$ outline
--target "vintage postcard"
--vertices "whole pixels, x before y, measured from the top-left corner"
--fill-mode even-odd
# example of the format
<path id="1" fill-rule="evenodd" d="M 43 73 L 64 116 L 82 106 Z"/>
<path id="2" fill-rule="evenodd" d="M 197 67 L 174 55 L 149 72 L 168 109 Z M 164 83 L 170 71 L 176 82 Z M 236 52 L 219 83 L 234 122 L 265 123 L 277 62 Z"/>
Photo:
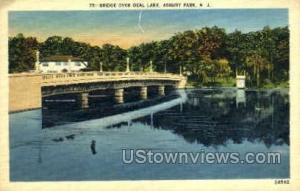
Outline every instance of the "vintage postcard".
<path id="1" fill-rule="evenodd" d="M 148 190 L 295 190 L 300 188 L 299 157 L 300 142 L 299 117 L 299 36 L 300 3 L 295 0 L 286 1 L 216 0 L 167 0 L 163 1 L 123 0 L 27 0 L 23 1 L 1 1 L 1 109 L 0 190 Z"/>

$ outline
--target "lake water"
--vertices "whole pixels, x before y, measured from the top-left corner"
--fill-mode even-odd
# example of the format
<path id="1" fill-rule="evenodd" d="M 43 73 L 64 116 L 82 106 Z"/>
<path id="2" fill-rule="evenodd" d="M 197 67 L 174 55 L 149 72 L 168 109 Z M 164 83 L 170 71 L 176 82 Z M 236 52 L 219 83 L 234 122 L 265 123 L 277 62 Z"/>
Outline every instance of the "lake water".
<path id="1" fill-rule="evenodd" d="M 113 104 L 112 97 L 109 93 L 96 93 L 90 95 L 89 108 L 82 108 L 77 95 L 59 96 L 43 99 L 43 109 L 10 114 L 10 177 L 12 181 L 92 180 L 158 180 L 195 179 L 220 179 L 289 178 L 289 99 L 288 90 L 268 90 L 264 91 L 248 90 L 237 90 L 232 88 L 216 89 L 206 89 L 170 90 L 166 97 L 158 97 L 149 93 L 149 100 L 139 100 L 134 93 L 127 95 L 124 104 Z M 280 153 L 280 164 L 252 164 L 238 163 L 234 164 L 200 163 L 177 163 L 173 164 L 161 163 L 148 163 L 140 164 L 136 162 L 129 164 L 124 163 L 122 159 L 122 149 L 140 149 L 160 153 L 182 152 L 229 153 L 236 152 L 243 156 L 247 153 L 270 152 Z"/>

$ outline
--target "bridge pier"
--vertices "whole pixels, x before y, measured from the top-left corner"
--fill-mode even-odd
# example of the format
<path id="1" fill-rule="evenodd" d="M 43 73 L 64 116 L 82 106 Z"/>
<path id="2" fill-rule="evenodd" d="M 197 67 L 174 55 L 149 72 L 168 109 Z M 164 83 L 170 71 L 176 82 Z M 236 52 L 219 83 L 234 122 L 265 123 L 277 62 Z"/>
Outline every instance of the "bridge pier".
<path id="1" fill-rule="evenodd" d="M 184 89 L 186 86 L 187 82 L 187 78 L 185 77 L 183 77 L 177 84 L 177 88 L 182 89 Z"/>
<path id="2" fill-rule="evenodd" d="M 165 86 L 159 86 L 158 88 L 158 92 L 159 96 L 164 96 L 165 94 Z"/>
<path id="3" fill-rule="evenodd" d="M 140 98 L 144 100 L 146 100 L 148 96 L 147 91 L 148 87 L 147 89 L 147 86 L 144 86 L 140 88 Z"/>
<path id="4" fill-rule="evenodd" d="M 115 89 L 114 98 L 116 103 L 121 104 L 119 103 L 124 103 L 124 89 Z"/>
<path id="5" fill-rule="evenodd" d="M 80 94 L 81 100 L 81 107 L 82 109 L 89 108 L 89 97 L 88 99 L 89 93 L 85 92 Z"/>

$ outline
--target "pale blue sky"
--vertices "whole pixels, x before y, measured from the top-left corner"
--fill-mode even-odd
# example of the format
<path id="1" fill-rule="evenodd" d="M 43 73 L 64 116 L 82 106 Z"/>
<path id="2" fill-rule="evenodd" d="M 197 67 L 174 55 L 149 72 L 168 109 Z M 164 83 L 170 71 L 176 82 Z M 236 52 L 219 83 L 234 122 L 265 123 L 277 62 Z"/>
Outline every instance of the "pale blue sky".
<path id="1" fill-rule="evenodd" d="M 119 45 L 126 48 L 133 45 L 154 40 L 166 39 L 176 33 L 214 25 L 224 28 L 227 32 L 231 32 L 236 29 L 245 32 L 260 30 L 268 24 L 271 28 L 278 27 L 283 27 L 288 25 L 288 9 L 202 9 L 198 10 L 144 10 L 142 13 L 141 25 L 144 31 L 144 33 L 138 28 L 138 22 L 140 11 L 136 10 L 120 11 L 32 11 L 9 12 L 9 29 L 10 37 L 18 33 L 22 33 L 26 36 L 34 36 L 41 40 L 45 40 L 47 37 L 55 35 L 72 37 L 73 39 L 87 42 L 96 45 L 101 45 L 104 43 L 110 43 Z"/>

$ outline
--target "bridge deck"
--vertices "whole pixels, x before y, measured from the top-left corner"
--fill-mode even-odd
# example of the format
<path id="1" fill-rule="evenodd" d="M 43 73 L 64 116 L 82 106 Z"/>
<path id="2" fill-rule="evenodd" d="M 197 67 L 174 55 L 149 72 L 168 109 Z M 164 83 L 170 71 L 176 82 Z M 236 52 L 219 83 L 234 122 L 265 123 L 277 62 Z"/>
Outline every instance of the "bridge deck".
<path id="1" fill-rule="evenodd" d="M 66 85 L 71 84 L 99 82 L 120 81 L 143 80 L 159 80 L 176 81 L 180 81 L 186 78 L 184 77 L 179 75 L 168 73 L 159 73 L 153 72 L 149 73 L 141 72 L 77 72 L 75 73 L 66 73 L 46 74 L 42 74 L 42 86 L 49 86 Z"/>

